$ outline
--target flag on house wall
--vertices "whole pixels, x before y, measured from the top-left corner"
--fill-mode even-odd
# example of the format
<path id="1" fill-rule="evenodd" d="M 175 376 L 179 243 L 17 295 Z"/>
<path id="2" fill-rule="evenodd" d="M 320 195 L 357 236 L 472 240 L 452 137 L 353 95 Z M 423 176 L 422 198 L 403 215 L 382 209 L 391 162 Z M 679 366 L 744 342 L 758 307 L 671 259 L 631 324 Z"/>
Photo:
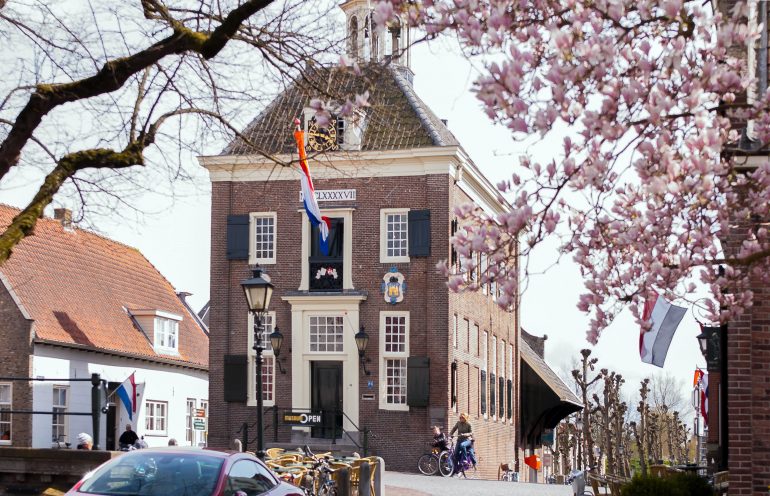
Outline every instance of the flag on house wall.
<path id="1" fill-rule="evenodd" d="M 135 374 L 133 373 L 116 389 L 115 393 L 120 399 L 128 415 L 129 419 L 133 421 L 133 417 L 136 415 L 137 409 L 138 394 L 137 393 L 138 388 L 135 379 Z"/>
<path id="2" fill-rule="evenodd" d="M 698 388 L 702 378 L 703 378 L 704 374 L 703 370 L 699 368 L 696 368 L 694 375 L 693 386 L 693 388 Z"/>
<path id="3" fill-rule="evenodd" d="M 667 352 L 675 332 L 686 312 L 686 308 L 677 306 L 670 303 L 653 291 L 645 302 L 642 319 L 651 325 L 648 330 L 641 329 L 639 340 L 639 349 L 641 358 L 643 362 L 652 364 L 662 368 L 664 364 Z"/>
<path id="4" fill-rule="evenodd" d="M 300 164 L 303 174 L 301 181 L 301 188 L 304 207 L 310 221 L 313 226 L 318 226 L 320 237 L 320 247 L 323 254 L 328 255 L 329 251 L 328 242 L 329 232 L 331 224 L 328 217 L 322 216 L 314 192 L 314 188 L 308 165 L 304 142 L 304 133 L 300 128 L 300 123 L 299 119 L 295 119 L 295 128 L 294 135 L 298 150 Z"/>
<path id="5" fill-rule="evenodd" d="M 701 414 L 704 420 L 704 425 L 708 426 L 708 374 L 703 374 L 700 380 L 699 388 L 700 392 L 700 396 Z"/>

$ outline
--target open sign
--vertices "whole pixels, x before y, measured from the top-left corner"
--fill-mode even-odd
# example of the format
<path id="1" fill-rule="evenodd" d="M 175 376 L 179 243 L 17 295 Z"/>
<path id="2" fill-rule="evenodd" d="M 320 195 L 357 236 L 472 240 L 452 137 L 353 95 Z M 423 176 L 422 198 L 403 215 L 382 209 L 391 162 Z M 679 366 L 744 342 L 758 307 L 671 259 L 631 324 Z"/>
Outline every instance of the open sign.
<path id="1" fill-rule="evenodd" d="M 322 425 L 322 414 L 319 412 L 302 413 L 298 412 L 283 412 L 283 423 L 291 425 L 316 426 Z"/>

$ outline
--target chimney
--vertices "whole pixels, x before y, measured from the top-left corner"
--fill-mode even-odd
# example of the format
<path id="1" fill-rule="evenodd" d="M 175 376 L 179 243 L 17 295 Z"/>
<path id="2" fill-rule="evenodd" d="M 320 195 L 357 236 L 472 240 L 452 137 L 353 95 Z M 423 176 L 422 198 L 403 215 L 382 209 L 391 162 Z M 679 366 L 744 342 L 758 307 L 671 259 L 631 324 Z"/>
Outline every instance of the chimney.
<path id="1" fill-rule="evenodd" d="M 66 231 L 67 230 L 72 230 L 72 214 L 71 210 L 64 208 L 54 208 L 54 219 L 59 220 Z"/>

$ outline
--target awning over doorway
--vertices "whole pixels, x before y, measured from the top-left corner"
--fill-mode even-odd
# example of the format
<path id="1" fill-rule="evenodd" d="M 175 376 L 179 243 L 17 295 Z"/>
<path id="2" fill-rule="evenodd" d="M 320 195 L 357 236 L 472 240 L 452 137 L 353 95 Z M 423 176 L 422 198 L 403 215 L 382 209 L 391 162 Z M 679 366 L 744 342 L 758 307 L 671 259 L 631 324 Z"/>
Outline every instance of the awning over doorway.
<path id="1" fill-rule="evenodd" d="M 540 438 L 544 430 L 554 428 L 559 422 L 570 414 L 582 410 L 583 406 L 579 399 L 546 363 L 523 339 L 519 339 L 519 347 L 521 359 L 520 382 L 520 423 L 522 447 L 536 446 L 540 444 Z"/>

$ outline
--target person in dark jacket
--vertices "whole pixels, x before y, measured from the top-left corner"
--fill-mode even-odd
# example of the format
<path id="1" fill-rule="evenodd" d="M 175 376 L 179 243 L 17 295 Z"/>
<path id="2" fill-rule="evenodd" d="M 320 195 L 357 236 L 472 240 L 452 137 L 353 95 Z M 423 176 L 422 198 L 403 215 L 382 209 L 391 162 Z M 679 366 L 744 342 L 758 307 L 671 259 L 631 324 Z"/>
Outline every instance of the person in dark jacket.
<path id="1" fill-rule="evenodd" d="M 119 447 L 122 449 L 127 449 L 135 444 L 139 437 L 132 429 L 132 425 L 127 423 L 126 429 L 121 435 L 119 439 Z"/>
<path id="2" fill-rule="evenodd" d="M 442 431 L 440 426 L 433 426 L 433 439 L 432 446 L 436 448 L 440 451 L 448 450 L 448 440 L 446 435 Z"/>

